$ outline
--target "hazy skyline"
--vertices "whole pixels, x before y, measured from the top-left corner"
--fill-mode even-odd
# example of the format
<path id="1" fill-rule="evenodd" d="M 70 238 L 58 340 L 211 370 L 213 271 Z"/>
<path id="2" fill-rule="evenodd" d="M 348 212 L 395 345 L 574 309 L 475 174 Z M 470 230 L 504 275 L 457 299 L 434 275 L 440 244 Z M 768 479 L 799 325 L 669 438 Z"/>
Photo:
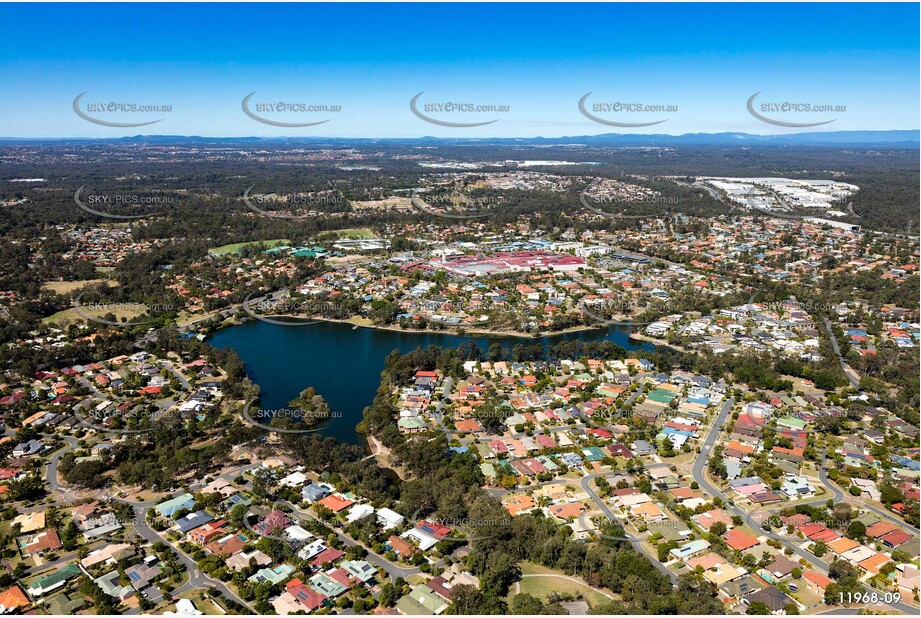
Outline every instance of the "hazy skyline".
<path id="1" fill-rule="evenodd" d="M 856 130 L 917 129 L 919 113 L 918 4 L 761 5 L 757 4 L 529 5 L 366 5 L 119 5 L 6 5 L 0 5 L 0 20 L 9 26 L 0 44 L 0 137 L 116 137 L 140 134 L 221 136 L 456 137 L 520 137 L 636 133 L 743 132 L 761 134 Z M 95 124 L 74 114 L 73 99 L 86 91 L 82 104 L 111 102 L 171 106 L 168 112 L 94 115 L 114 121 L 161 121 L 144 127 L 120 128 Z M 747 100 L 759 90 L 758 104 L 797 102 L 847 107 L 838 113 L 769 113 L 770 117 L 797 122 L 835 120 L 813 128 L 784 128 L 755 119 L 746 109 Z M 278 121 L 301 123 L 329 121 L 316 126 L 280 127 L 255 121 L 243 112 L 240 101 L 254 91 L 251 108 L 272 101 L 340 106 L 342 111 L 259 115 Z M 577 103 L 589 91 L 591 103 L 626 102 L 662 106 L 673 111 L 658 113 L 598 113 L 602 118 L 641 123 L 667 121 L 651 126 L 624 129 L 593 122 L 581 113 Z M 424 121 L 410 110 L 410 99 L 424 91 L 418 105 L 452 102 L 509 107 L 500 113 L 427 114 L 453 123 L 498 121 L 479 127 L 446 127 Z"/>

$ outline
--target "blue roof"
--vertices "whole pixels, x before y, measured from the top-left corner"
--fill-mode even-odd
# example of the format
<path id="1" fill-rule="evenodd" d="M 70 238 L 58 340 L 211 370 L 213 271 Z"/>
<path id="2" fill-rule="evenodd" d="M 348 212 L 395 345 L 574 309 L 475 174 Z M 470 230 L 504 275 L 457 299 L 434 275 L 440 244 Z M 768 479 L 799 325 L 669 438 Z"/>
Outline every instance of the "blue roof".
<path id="1" fill-rule="evenodd" d="M 180 532 L 184 534 L 187 532 L 207 523 L 213 520 L 213 517 L 205 511 L 198 511 L 180 519 L 177 522 Z"/>
<path id="2" fill-rule="evenodd" d="M 558 456 L 567 466 L 578 466 L 582 464 L 582 458 L 574 453 L 564 453 Z"/>
<path id="3" fill-rule="evenodd" d="M 194 498 L 189 492 L 181 495 L 177 496 L 155 506 L 156 511 L 163 516 L 170 517 L 177 512 L 181 510 L 191 508 L 194 504 Z"/>
<path id="4" fill-rule="evenodd" d="M 921 462 L 914 460 L 908 458 L 903 456 L 891 456 L 892 461 L 912 470 L 917 470 L 921 469 Z"/>
<path id="5" fill-rule="evenodd" d="M 321 499 L 331 493 L 327 487 L 316 483 L 312 483 L 302 488 L 302 495 L 308 496 L 314 499 Z"/>

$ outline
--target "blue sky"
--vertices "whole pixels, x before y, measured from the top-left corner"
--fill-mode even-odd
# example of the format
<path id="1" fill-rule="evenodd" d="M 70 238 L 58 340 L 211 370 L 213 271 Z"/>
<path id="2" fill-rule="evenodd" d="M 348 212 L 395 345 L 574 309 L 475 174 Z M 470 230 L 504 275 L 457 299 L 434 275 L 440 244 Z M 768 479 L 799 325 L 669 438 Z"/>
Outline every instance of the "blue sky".
<path id="1" fill-rule="evenodd" d="M 740 131 L 760 134 L 823 130 L 917 129 L 919 125 L 919 5 L 915 4 L 679 4 L 340 4 L 197 4 L 0 5 L 0 92 L 0 137 L 106 137 L 134 135 L 414 137 L 423 135 L 528 137 L 620 133 L 671 133 Z M 847 106 L 843 113 L 766 114 L 786 121 L 836 121 L 814 129 L 790 129 L 763 123 L 746 112 L 746 100 L 760 90 L 759 104 L 784 101 Z M 73 98 L 86 91 L 83 101 L 171 105 L 168 113 L 94 114 L 101 119 L 130 122 L 163 119 L 145 128 L 112 128 L 82 120 L 72 109 Z M 342 106 L 339 113 L 262 113 L 263 117 L 287 122 L 332 121 L 316 127 L 280 128 L 253 121 L 241 109 L 242 98 L 255 90 L 252 103 L 278 101 Z M 409 100 L 424 90 L 420 104 L 446 101 L 509 106 L 506 113 L 428 113 L 431 118 L 458 122 L 500 120 L 488 126 L 457 128 L 428 124 L 411 113 Z M 668 119 L 657 126 L 621 129 L 593 122 L 579 113 L 578 100 L 591 90 L 589 104 L 618 101 L 678 107 L 671 113 L 597 113 L 601 117 L 628 123 Z"/>

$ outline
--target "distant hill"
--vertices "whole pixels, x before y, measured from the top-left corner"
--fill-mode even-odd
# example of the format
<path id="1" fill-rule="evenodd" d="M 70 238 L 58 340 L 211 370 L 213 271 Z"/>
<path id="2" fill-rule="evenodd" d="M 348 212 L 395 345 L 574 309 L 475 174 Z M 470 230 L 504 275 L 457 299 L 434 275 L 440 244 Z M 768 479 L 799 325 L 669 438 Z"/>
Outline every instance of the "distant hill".
<path id="1" fill-rule="evenodd" d="M 640 135 L 628 134 L 605 134 L 601 135 L 544 139 L 535 137 L 534 143 L 575 143 L 625 145 L 815 145 L 921 144 L 921 131 L 913 130 L 892 130 L 890 131 L 844 131 L 797 133 L 781 135 L 759 135 L 744 133 L 693 133 L 674 136 L 665 134 Z"/>
<path id="2" fill-rule="evenodd" d="M 843 131 L 796 133 L 780 135 L 759 135 L 744 133 L 692 133 L 680 135 L 656 134 L 607 134 L 550 138 L 539 137 L 531 138 L 439 138 L 428 136 L 417 138 L 349 138 L 327 137 L 235 137 L 219 138 L 209 137 L 156 135 L 113 138 L 64 138 L 48 139 L 0 138 L 0 143 L 98 143 L 105 142 L 151 144 L 272 144 L 276 145 L 295 144 L 349 144 L 353 145 L 390 143 L 395 144 L 446 144 L 467 143 L 509 145 L 554 145 L 581 144 L 593 146 L 632 147 L 706 146 L 856 146 L 917 147 L 921 142 L 921 130 L 890 130 L 886 131 Z"/>

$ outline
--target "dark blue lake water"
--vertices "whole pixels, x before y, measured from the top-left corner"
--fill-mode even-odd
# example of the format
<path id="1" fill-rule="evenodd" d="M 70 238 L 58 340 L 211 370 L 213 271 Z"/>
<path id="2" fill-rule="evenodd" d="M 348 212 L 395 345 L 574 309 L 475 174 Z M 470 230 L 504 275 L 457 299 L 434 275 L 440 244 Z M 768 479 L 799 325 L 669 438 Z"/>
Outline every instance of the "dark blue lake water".
<path id="1" fill-rule="evenodd" d="M 550 346 L 562 340 L 609 340 L 629 350 L 655 350 L 652 344 L 630 339 L 628 330 L 621 327 L 578 332 L 536 339 L 508 337 L 474 337 L 449 334 L 400 332 L 365 328 L 355 329 L 349 324 L 323 322 L 305 326 L 282 326 L 259 321 L 252 321 L 218 331 L 207 341 L 215 347 L 235 349 L 244 362 L 248 373 L 261 389 L 260 407 L 265 410 L 285 408 L 305 387 L 312 386 L 325 398 L 336 417 L 324 422 L 320 427 L 322 433 L 348 443 L 360 443 L 355 427 L 361 419 L 363 409 L 371 403 L 380 383 L 380 376 L 386 356 L 395 349 L 407 352 L 421 346 L 457 347 L 463 341 L 473 339 L 485 350 L 492 342 L 498 342 L 509 349 L 520 343 L 531 344 L 539 340 Z"/>

